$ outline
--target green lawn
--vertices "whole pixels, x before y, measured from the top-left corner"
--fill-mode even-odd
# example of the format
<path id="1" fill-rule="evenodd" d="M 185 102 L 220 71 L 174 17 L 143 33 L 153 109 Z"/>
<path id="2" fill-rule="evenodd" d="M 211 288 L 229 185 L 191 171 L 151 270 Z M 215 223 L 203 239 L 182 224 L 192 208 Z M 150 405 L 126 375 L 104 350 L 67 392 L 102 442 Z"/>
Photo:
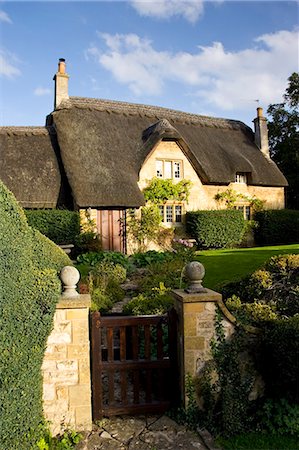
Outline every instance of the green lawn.
<path id="1" fill-rule="evenodd" d="M 227 249 L 200 251 L 198 253 L 198 260 L 204 265 L 206 273 L 203 283 L 203 285 L 211 289 L 219 290 L 223 284 L 233 281 L 236 281 L 251 273 L 263 265 L 263 263 L 273 256 L 284 254 L 292 254 L 299 253 L 299 244 L 295 244 L 291 245 L 286 245 L 250 248 Z"/>
<path id="2" fill-rule="evenodd" d="M 243 435 L 235 436 L 229 439 L 218 439 L 217 442 L 223 450 L 299 450 L 299 445 L 298 438 L 289 436 L 273 435 L 269 434 L 257 433 L 249 433 Z"/>

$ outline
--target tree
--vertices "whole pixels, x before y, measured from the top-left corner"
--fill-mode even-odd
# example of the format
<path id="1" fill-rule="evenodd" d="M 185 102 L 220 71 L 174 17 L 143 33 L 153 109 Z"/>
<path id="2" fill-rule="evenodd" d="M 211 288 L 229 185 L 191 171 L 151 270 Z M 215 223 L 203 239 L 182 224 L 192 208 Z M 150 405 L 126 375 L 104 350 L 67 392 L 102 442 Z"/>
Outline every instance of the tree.
<path id="1" fill-rule="evenodd" d="M 270 104 L 266 113 L 272 118 L 269 122 L 269 138 L 270 154 L 272 158 L 276 163 L 287 179 L 289 185 L 286 192 L 286 208 L 299 209 L 299 73 L 295 72 L 288 78 L 288 85 L 284 97 L 284 102 L 277 104 Z"/>

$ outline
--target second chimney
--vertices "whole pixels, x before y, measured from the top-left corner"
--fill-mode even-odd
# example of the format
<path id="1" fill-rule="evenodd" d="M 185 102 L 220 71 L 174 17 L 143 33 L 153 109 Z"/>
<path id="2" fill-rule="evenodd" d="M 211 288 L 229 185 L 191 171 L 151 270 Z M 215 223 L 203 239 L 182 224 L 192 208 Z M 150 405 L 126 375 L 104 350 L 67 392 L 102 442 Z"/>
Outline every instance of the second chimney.
<path id="1" fill-rule="evenodd" d="M 65 60 L 64 58 L 60 58 L 58 64 L 58 70 L 53 79 L 55 82 L 55 90 L 54 105 L 54 109 L 58 108 L 61 102 L 66 99 L 69 99 L 68 90 L 68 84 L 69 76 L 66 72 L 66 67 Z"/>
<path id="2" fill-rule="evenodd" d="M 263 108 L 259 107 L 257 109 L 257 117 L 253 120 L 254 124 L 255 136 L 255 143 L 262 152 L 266 157 L 270 158 L 269 150 L 268 133 L 267 120 L 263 115 Z"/>

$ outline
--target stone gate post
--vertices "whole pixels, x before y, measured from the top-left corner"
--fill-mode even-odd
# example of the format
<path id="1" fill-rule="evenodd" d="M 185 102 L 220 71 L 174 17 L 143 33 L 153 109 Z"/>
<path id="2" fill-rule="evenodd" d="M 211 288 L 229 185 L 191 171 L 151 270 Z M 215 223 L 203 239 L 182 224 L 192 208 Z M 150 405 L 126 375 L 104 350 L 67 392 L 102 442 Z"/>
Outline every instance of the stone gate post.
<path id="1" fill-rule="evenodd" d="M 215 334 L 215 325 L 216 303 L 221 302 L 222 298 L 221 294 L 209 289 L 203 288 L 201 282 L 204 275 L 204 267 L 198 262 L 191 262 L 186 267 L 186 272 L 189 266 L 191 273 L 191 285 L 185 290 L 179 289 L 171 291 L 175 301 L 175 306 L 178 316 L 178 353 L 180 377 L 181 399 L 184 406 L 187 402 L 185 380 L 189 373 L 193 378 L 209 359 L 211 359 L 210 346 L 211 340 Z M 187 275 L 190 281 L 190 276 Z"/>
<path id="2" fill-rule="evenodd" d="M 65 429 L 79 431 L 92 429 L 91 404 L 90 348 L 89 339 L 89 310 L 91 302 L 90 294 L 80 295 L 76 292 L 76 284 L 79 280 L 79 273 L 74 267 L 68 266 L 62 269 L 61 276 L 65 289 L 57 306 L 54 318 L 54 327 L 48 339 L 42 368 L 43 382 L 43 405 L 45 418 L 49 423 L 50 429 L 53 435 L 61 434 Z"/>

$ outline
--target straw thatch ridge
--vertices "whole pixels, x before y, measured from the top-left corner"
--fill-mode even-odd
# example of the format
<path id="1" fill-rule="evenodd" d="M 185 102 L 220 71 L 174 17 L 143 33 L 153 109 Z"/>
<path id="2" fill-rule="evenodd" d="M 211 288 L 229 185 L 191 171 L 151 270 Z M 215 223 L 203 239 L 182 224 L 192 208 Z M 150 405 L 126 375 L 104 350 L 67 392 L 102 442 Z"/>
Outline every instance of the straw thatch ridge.
<path id="1" fill-rule="evenodd" d="M 0 169 L 0 177 L 3 182 L 14 194 L 22 206 L 26 208 L 55 208 L 59 198 L 61 187 L 61 175 L 56 155 L 53 147 L 53 143 L 55 139 L 55 130 L 48 127 L 0 127 L 0 146 L 1 150 Z"/>
<path id="2" fill-rule="evenodd" d="M 239 121 L 214 118 L 157 107 L 104 100 L 74 97 L 61 103 L 59 107 L 52 115 L 53 122 L 56 128 L 62 159 L 77 205 L 81 207 L 138 207 L 145 202 L 137 184 L 140 169 L 148 156 L 161 139 L 172 139 L 176 140 L 204 183 L 218 185 L 234 182 L 236 172 L 248 172 L 249 184 L 260 186 L 287 186 L 286 179 L 272 161 L 264 156 L 254 143 L 254 135 L 251 129 Z"/>

